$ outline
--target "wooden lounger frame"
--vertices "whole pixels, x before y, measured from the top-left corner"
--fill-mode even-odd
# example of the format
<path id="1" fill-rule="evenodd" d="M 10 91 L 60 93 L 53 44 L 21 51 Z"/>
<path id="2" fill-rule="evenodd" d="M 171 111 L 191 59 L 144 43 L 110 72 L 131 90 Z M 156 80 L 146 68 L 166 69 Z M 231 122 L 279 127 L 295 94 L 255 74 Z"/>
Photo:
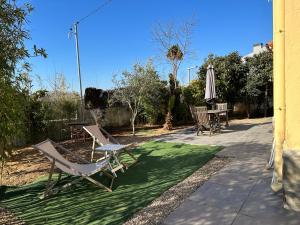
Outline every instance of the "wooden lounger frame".
<path id="1" fill-rule="evenodd" d="M 70 166 L 60 160 L 59 160 L 47 153 L 42 150 L 39 146 L 35 145 L 32 147 L 40 151 L 48 157 L 52 159 L 52 161 L 46 186 L 46 188 L 43 194 L 42 198 L 45 198 L 62 190 L 83 179 L 85 179 L 91 182 L 97 186 L 102 188 L 109 192 L 112 192 L 112 187 L 115 177 L 106 171 L 107 168 L 104 168 L 97 172 L 98 173 L 102 173 L 108 177 L 111 178 L 110 186 L 108 187 L 101 183 L 102 182 L 97 181 L 89 176 L 81 175 L 79 178 L 72 181 L 66 184 L 65 184 L 61 187 L 54 188 L 56 184 L 57 184 L 61 181 L 61 177 L 64 172 L 58 168 L 59 170 L 58 177 L 56 181 L 52 181 L 52 177 L 55 169 L 55 163 L 58 162 L 66 167 L 71 168 Z M 44 142 L 49 141 L 50 141 L 53 146 L 69 154 L 74 157 L 77 161 L 83 164 L 90 164 L 90 162 L 80 157 L 71 151 L 49 139 L 48 139 Z M 112 170 L 110 163 L 108 163 L 108 170 Z"/>

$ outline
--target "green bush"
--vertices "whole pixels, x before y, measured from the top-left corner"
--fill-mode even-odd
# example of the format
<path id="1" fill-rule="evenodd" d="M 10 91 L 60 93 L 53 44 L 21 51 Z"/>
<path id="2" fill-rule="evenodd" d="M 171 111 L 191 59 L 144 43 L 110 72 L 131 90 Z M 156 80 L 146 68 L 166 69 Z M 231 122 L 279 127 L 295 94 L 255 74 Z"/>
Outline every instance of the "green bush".
<path id="1" fill-rule="evenodd" d="M 27 135 L 27 142 L 33 143 L 39 141 L 43 139 L 48 138 L 58 141 L 66 139 L 69 135 L 69 131 L 68 124 L 72 121 L 77 118 L 77 116 L 80 104 L 80 100 L 78 94 L 72 93 L 62 93 L 54 95 L 49 93 L 45 90 L 40 90 L 30 95 L 30 106 L 28 112 L 29 116 L 28 123 L 29 123 Z"/>
<path id="2" fill-rule="evenodd" d="M 184 87 L 182 87 L 182 92 L 184 97 L 184 101 L 189 105 L 200 106 L 205 104 L 204 97 L 204 92 L 205 84 L 203 80 L 196 79 L 198 80 L 192 80 L 190 84 L 188 86 Z"/>
<path id="3" fill-rule="evenodd" d="M 198 72 L 198 78 L 205 86 L 206 74 L 208 65 L 211 64 L 214 66 L 215 78 L 217 97 L 219 101 L 223 102 L 227 102 L 233 104 L 235 99 L 243 95 L 242 89 L 245 85 L 246 81 L 247 73 L 248 70 L 246 65 L 242 62 L 242 58 L 238 52 L 233 52 L 227 55 L 221 56 L 209 55 L 200 68 Z M 202 98 L 204 98 L 204 93 Z"/>

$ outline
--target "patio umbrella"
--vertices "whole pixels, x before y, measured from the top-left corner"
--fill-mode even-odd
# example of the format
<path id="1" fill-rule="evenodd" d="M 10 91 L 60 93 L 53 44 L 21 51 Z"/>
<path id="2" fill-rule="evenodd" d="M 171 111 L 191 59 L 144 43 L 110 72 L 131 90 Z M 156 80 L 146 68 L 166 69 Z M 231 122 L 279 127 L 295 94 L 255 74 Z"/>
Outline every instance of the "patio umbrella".
<path id="1" fill-rule="evenodd" d="M 206 102 L 211 103 L 213 103 L 214 99 L 216 99 L 216 95 L 215 80 L 214 69 L 212 65 L 209 65 L 207 69 L 206 77 L 206 81 L 205 98 Z"/>

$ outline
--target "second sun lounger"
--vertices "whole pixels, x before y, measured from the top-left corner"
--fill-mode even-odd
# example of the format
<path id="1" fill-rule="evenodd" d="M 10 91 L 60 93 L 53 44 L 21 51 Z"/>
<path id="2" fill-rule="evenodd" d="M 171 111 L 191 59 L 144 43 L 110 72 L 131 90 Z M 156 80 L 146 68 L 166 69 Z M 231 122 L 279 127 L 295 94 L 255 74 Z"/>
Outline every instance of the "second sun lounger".
<path id="1" fill-rule="evenodd" d="M 120 166 L 124 165 L 125 164 L 119 162 L 118 156 L 119 156 L 121 152 L 127 153 L 134 161 L 134 164 L 137 160 L 135 157 L 128 149 L 133 144 L 126 145 L 122 145 L 106 131 L 102 128 L 100 127 L 99 129 L 98 125 L 92 125 L 90 126 L 85 126 L 82 128 L 88 132 L 86 133 L 89 133 L 93 139 L 92 152 L 91 156 L 91 160 L 93 160 L 94 152 L 97 151 L 101 151 L 105 153 L 105 156 L 110 155 L 115 159 Z M 96 148 L 96 143 L 101 146 Z M 108 138 L 107 138 L 103 135 L 105 134 Z"/>

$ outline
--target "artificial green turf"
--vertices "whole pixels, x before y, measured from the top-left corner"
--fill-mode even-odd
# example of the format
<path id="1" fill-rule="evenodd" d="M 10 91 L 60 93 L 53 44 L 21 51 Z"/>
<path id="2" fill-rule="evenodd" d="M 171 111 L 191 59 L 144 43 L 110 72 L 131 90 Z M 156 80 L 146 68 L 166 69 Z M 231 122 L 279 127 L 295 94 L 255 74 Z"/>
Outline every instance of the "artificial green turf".
<path id="1" fill-rule="evenodd" d="M 6 191 L 4 198 L 1 202 L 1 206 L 9 209 L 29 224 L 121 224 L 136 212 L 144 207 L 168 189 L 181 181 L 206 163 L 219 149 L 218 147 L 159 142 L 148 142 L 133 151 L 138 158 L 139 162 L 127 170 L 124 174 L 120 173 L 115 181 L 112 193 L 106 192 L 87 181 L 82 181 L 48 199 L 40 200 L 38 197 L 45 188 L 45 181 L 40 181 L 22 187 L 10 188 Z"/>

